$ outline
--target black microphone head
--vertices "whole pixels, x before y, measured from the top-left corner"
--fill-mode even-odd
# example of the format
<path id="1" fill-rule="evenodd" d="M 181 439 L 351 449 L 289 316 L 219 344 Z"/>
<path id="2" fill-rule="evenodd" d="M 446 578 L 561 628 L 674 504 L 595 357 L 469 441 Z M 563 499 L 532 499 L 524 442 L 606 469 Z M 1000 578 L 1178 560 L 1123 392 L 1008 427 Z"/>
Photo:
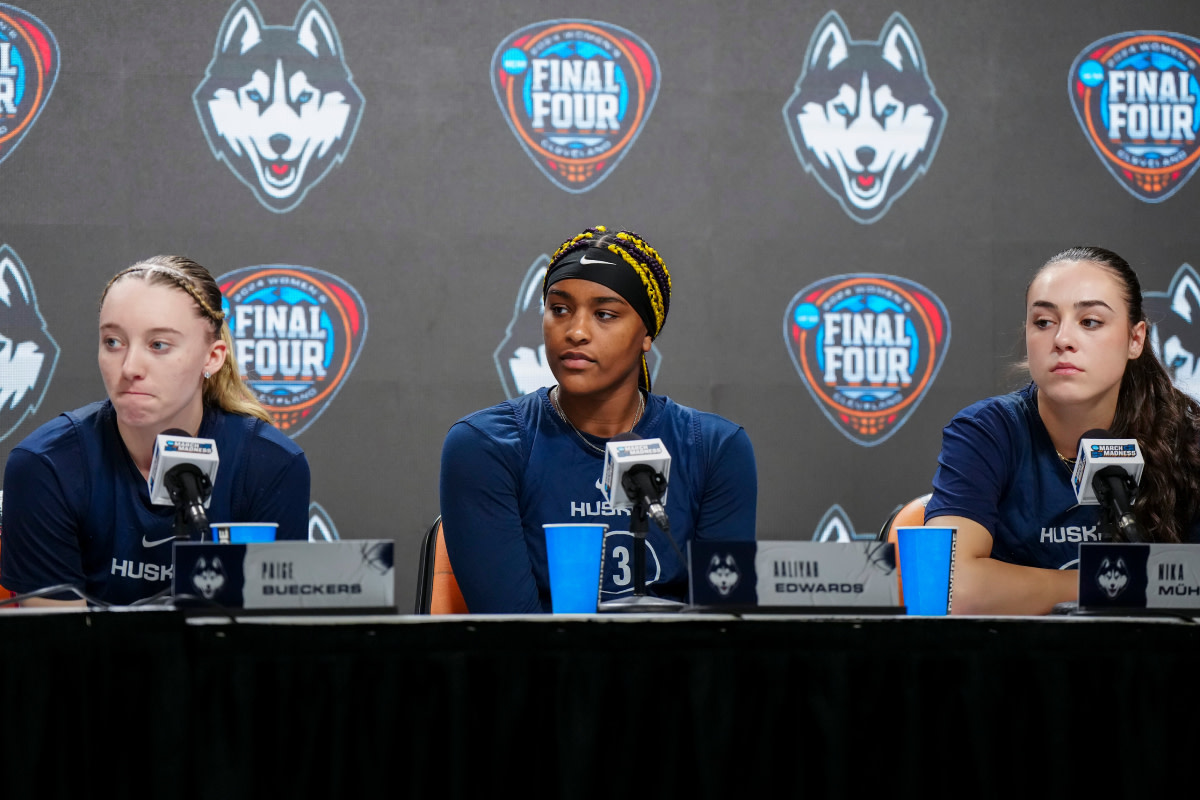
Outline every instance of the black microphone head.
<path id="1" fill-rule="evenodd" d="M 179 436 L 192 438 L 192 434 L 182 429 L 176 428 L 172 428 L 162 431 L 159 435 Z"/>
<path id="2" fill-rule="evenodd" d="M 610 441 L 633 441 L 640 440 L 643 438 L 630 431 L 618 434 L 610 439 Z"/>

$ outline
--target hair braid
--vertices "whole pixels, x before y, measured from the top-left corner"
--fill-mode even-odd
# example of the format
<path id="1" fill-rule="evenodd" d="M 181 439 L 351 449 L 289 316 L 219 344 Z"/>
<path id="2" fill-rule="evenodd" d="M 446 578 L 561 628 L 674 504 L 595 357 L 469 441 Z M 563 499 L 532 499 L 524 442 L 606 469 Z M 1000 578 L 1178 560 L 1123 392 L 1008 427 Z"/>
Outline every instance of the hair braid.
<path id="1" fill-rule="evenodd" d="M 226 356 L 222 367 L 203 383 L 204 404 L 218 407 L 227 412 L 254 417 L 273 424 L 270 415 L 241 377 L 235 358 L 235 344 L 222 307 L 222 296 L 216 281 L 206 268 L 189 258 L 173 255 L 157 255 L 139 262 L 119 272 L 107 283 L 99 299 L 100 308 L 113 285 L 122 280 L 138 278 L 152 285 L 162 285 L 180 289 L 192 298 L 201 317 L 209 322 L 212 340 L 221 339 L 226 345 Z"/>

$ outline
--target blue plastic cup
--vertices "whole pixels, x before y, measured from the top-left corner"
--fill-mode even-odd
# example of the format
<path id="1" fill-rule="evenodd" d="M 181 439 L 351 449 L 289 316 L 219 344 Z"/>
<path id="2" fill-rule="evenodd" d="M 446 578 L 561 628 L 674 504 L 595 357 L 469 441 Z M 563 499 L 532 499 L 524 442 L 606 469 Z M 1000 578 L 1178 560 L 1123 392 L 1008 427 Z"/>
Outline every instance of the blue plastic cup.
<path id="1" fill-rule="evenodd" d="M 210 523 L 212 541 L 220 543 L 233 543 L 237 544 L 271 542 L 275 542 L 278 523 L 258 522 L 251 523 Z"/>
<path id="2" fill-rule="evenodd" d="M 597 613 L 604 537 L 609 526 L 605 524 L 569 523 L 556 524 L 543 524 L 545 535 L 553 613 Z"/>
<path id="3" fill-rule="evenodd" d="M 951 602 L 954 554 L 957 529 L 946 527 L 902 527 L 897 528 L 900 579 L 904 602 L 909 615 L 942 616 L 949 614 Z"/>

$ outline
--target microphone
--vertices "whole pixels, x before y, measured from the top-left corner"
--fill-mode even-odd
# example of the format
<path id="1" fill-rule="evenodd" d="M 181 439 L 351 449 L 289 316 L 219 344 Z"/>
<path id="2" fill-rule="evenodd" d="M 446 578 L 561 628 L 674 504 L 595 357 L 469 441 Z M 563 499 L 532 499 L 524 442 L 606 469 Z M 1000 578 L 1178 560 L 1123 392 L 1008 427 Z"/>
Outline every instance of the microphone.
<path id="1" fill-rule="evenodd" d="M 1072 482 L 1079 505 L 1101 505 L 1110 521 L 1115 521 L 1122 540 L 1128 542 L 1146 541 L 1148 537 L 1131 511 L 1144 466 L 1144 460 L 1136 439 L 1117 439 L 1104 429 L 1092 429 L 1083 434 L 1080 440 Z"/>
<path id="2" fill-rule="evenodd" d="M 630 431 L 613 437 L 606 445 L 602 492 L 605 499 L 613 509 L 630 508 L 641 503 L 648 514 L 664 532 L 669 531 L 669 522 L 664 506 L 671 458 L 660 438 L 641 439 Z"/>
<path id="3" fill-rule="evenodd" d="M 206 537 L 209 527 L 206 511 L 210 500 L 219 460 L 215 440 L 192 437 L 185 431 L 172 427 L 157 436 L 148 481 L 151 502 L 156 505 L 173 505 L 186 523 L 192 527 L 191 539 L 200 540 Z"/>

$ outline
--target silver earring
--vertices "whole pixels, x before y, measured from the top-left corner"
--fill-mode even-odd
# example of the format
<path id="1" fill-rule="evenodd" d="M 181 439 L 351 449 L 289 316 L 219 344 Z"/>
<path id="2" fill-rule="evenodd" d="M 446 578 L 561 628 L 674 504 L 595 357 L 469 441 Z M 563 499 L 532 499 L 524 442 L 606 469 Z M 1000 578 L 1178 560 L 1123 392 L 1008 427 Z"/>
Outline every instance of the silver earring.
<path id="1" fill-rule="evenodd" d="M 209 379 L 210 377 L 210 372 L 206 370 L 203 374 L 205 380 Z"/>

